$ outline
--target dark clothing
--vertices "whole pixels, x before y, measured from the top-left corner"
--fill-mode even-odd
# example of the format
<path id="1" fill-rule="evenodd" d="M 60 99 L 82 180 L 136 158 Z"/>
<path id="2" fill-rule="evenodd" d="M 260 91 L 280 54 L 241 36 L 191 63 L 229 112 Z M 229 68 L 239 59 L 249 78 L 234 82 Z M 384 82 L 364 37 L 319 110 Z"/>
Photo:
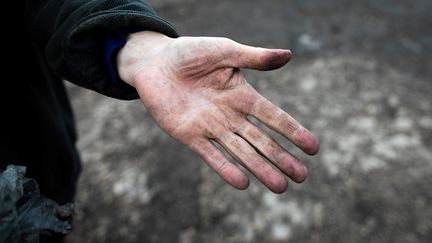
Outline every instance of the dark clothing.
<path id="1" fill-rule="evenodd" d="M 27 176 L 36 179 L 40 186 L 43 195 L 60 203 L 72 201 L 80 168 L 79 157 L 75 147 L 76 134 L 72 112 L 62 78 L 108 96 L 120 99 L 133 99 L 138 97 L 136 91 L 125 83 L 117 83 L 112 80 L 103 61 L 104 41 L 113 32 L 121 29 L 134 28 L 157 31 L 172 37 L 177 36 L 175 29 L 168 23 L 157 16 L 150 6 L 139 0 L 45 0 L 17 1 L 16 7 L 6 9 L 17 15 L 20 22 L 10 23 L 14 29 L 21 32 L 17 35 L 11 35 L 3 47 L 10 50 L 3 53 L 3 60 L 8 61 L 10 65 L 2 66 L 3 79 L 0 88 L 1 105 L 0 146 L 0 169 L 4 169 L 6 164 L 17 164 L 27 166 Z M 16 77 L 12 80 L 8 80 L 3 77 Z"/>

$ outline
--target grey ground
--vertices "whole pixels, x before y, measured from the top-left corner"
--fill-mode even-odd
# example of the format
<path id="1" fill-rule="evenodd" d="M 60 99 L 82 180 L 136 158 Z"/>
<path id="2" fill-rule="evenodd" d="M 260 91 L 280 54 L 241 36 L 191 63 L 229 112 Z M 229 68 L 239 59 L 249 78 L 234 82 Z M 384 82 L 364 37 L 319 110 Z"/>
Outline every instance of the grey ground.
<path id="1" fill-rule="evenodd" d="M 228 186 L 195 155 L 163 133 L 153 122 L 139 101 L 128 102 L 118 101 L 72 86 L 69 89 L 76 113 L 80 137 L 79 146 L 84 164 L 76 200 L 77 212 L 74 231 L 68 238 L 68 243 L 97 242 L 228 242 L 362 242 L 423 243 L 432 242 L 432 1 L 426 0 L 409 1 L 371 0 L 327 0 L 266 1 L 250 0 L 224 1 L 196 0 L 153 0 L 154 5 L 160 15 L 174 23 L 183 35 L 225 36 L 246 44 L 268 47 L 291 48 L 295 55 L 291 63 L 279 70 L 271 72 L 247 71 L 247 78 L 260 92 L 294 116 L 317 135 L 321 144 L 321 152 L 315 157 L 306 156 L 280 137 L 275 136 L 287 148 L 306 162 L 310 177 L 302 184 L 291 183 L 287 192 L 282 195 L 274 195 L 253 179 L 247 191 L 237 191 Z"/>

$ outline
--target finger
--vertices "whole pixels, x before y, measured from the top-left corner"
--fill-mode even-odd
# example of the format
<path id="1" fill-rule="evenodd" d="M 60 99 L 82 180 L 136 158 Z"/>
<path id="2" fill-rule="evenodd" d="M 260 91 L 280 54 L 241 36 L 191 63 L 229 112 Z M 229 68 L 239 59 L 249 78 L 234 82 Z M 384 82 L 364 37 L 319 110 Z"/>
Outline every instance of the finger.
<path id="1" fill-rule="evenodd" d="M 226 159 L 220 151 L 210 142 L 206 139 L 202 139 L 191 146 L 190 147 L 193 151 L 197 153 L 211 168 L 229 184 L 235 188 L 241 190 L 243 190 L 247 188 L 249 184 L 249 180 L 247 176 L 238 168 Z"/>
<path id="2" fill-rule="evenodd" d="M 319 149 L 319 145 L 317 140 L 312 133 L 305 128 L 287 113 L 278 107 L 273 104 L 265 98 L 259 95 L 251 110 L 250 114 L 258 119 L 272 129 L 288 138 L 292 142 L 306 153 L 310 155 L 313 155 L 317 153 Z"/>
<path id="3" fill-rule="evenodd" d="M 279 68 L 285 65 L 291 58 L 292 54 L 290 50 L 280 49 L 269 49 L 244 45 L 231 40 L 229 40 L 228 48 L 225 48 L 226 53 L 225 64 L 229 67 L 254 69 L 263 71 L 267 70 L 271 70 Z"/>
<path id="4" fill-rule="evenodd" d="M 284 173 L 289 176 L 292 180 L 299 183 L 304 181 L 307 176 L 307 170 L 305 166 L 294 156 L 288 152 L 267 134 L 257 127 L 248 121 L 245 121 L 237 132 L 240 136 L 246 140 L 251 144 L 269 160 L 275 165 Z"/>
<path id="5" fill-rule="evenodd" d="M 288 183 L 285 177 L 277 171 L 264 160 L 245 140 L 231 132 L 229 132 L 217 140 L 236 160 L 237 160 L 246 168 L 254 174 L 258 179 L 272 191 L 276 193 L 282 193 L 288 188 Z"/>

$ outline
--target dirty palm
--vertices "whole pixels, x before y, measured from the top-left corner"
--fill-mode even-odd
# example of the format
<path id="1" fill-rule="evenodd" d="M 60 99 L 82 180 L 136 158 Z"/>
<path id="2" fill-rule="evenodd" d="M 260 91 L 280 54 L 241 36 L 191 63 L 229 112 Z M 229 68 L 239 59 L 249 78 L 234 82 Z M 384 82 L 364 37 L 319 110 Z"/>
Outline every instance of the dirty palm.
<path id="1" fill-rule="evenodd" d="M 171 136 L 187 146 L 195 152 L 229 184 L 238 189 L 247 189 L 250 180 L 237 166 L 232 163 L 210 141 L 216 141 L 234 158 L 252 173 L 273 192 L 282 193 L 287 189 L 288 183 L 286 176 L 296 182 L 303 182 L 307 175 L 307 169 L 297 158 L 287 151 L 267 134 L 248 120 L 248 116 L 253 116 L 270 128 L 284 136 L 306 153 L 312 155 L 318 152 L 319 146 L 314 136 L 288 114 L 258 93 L 253 87 L 248 84 L 240 70 L 242 68 L 261 70 L 270 70 L 280 68 L 289 61 L 291 54 L 290 50 L 260 48 L 243 45 L 226 38 L 192 37 L 170 38 L 154 32 L 141 32 L 130 35 L 126 46 L 118 53 L 117 62 L 120 78 L 136 88 L 142 101 L 158 125 Z"/>

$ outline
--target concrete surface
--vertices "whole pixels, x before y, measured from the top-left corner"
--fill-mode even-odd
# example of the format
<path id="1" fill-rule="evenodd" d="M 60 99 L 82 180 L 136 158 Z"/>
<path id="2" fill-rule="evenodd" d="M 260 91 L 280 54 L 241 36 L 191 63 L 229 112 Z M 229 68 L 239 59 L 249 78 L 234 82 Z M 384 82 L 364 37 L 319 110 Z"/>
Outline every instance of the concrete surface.
<path id="1" fill-rule="evenodd" d="M 313 131 L 321 141 L 321 151 L 316 157 L 307 157 L 280 136 L 275 137 L 287 148 L 307 162 L 310 177 L 302 184 L 291 183 L 287 192 L 282 195 L 274 195 L 253 179 L 248 191 L 239 192 L 227 185 L 191 152 L 164 134 L 152 121 L 139 101 L 127 102 L 118 101 L 72 86 L 69 89 L 76 113 L 80 136 L 79 146 L 84 164 L 76 202 L 78 208 L 74 231 L 68 238 L 69 243 L 96 242 L 179 242 L 183 243 L 244 242 L 362 242 L 423 243 L 432 242 L 432 1 L 426 0 L 409 1 L 371 0 L 320 0 L 270 1 L 248 0 L 227 1 L 193 0 L 154 0 L 153 3 L 159 14 L 174 23 L 183 35 L 225 36 L 246 44 L 269 47 L 291 48 L 295 55 L 291 63 L 279 70 L 271 72 L 247 72 L 247 78 L 260 92 L 287 111 Z"/>

